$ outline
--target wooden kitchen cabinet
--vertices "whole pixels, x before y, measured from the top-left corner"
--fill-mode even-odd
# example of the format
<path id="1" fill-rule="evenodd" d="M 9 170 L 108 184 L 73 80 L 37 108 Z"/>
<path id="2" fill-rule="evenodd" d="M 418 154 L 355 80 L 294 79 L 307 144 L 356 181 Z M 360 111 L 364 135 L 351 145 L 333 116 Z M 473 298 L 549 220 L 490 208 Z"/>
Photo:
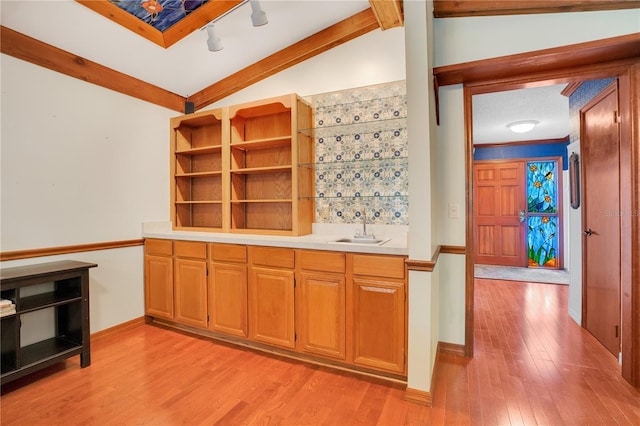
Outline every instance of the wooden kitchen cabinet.
<path id="1" fill-rule="evenodd" d="M 247 316 L 247 294 L 248 288 L 247 265 L 247 248 L 242 245 L 210 243 L 210 250 L 211 257 L 208 294 L 209 329 L 215 331 L 242 337 L 248 337 Z"/>
<path id="2" fill-rule="evenodd" d="M 201 329 L 202 334 L 235 342 L 244 340 L 247 345 L 308 359 L 320 359 L 349 368 L 398 378 L 406 375 L 407 316 L 405 256 L 381 255 L 319 250 L 175 240 L 147 239 L 145 243 L 145 289 L 146 315 L 179 327 L 183 325 Z"/>
<path id="3" fill-rule="evenodd" d="M 300 279 L 296 289 L 296 314 L 298 329 L 298 348 L 304 352 L 325 356 L 341 360 L 345 360 L 346 338 L 346 302 L 345 253 L 304 250 L 299 250 Z"/>
<path id="4" fill-rule="evenodd" d="M 145 274 L 145 314 L 151 316 L 169 319 L 174 319 L 174 290 L 172 248 L 172 241 L 160 239 L 146 239 L 145 244 L 144 268 Z"/>
<path id="5" fill-rule="evenodd" d="M 187 325 L 203 328 L 207 327 L 207 249 L 205 242 L 179 241 L 174 241 L 174 271 L 175 305 L 175 321 Z"/>
<path id="6" fill-rule="evenodd" d="M 406 374 L 406 360 L 405 356 L 406 340 L 406 287 L 404 257 L 352 254 L 353 271 L 352 282 L 353 301 L 352 312 L 353 317 L 352 342 L 353 364 L 399 374 Z"/>
<path id="7" fill-rule="evenodd" d="M 294 294 L 295 277 L 294 264 L 294 250 L 285 248 L 263 247 L 249 246 L 250 271 L 248 295 L 249 299 L 249 338 L 255 341 L 291 349 L 295 348 L 295 324 L 294 307 L 295 303 Z"/>

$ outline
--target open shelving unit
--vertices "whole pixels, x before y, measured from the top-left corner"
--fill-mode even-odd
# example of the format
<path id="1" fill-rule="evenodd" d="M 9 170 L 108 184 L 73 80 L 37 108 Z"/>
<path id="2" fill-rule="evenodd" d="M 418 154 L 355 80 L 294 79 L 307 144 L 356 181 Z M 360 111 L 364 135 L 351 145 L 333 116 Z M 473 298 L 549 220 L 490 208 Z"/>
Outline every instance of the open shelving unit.
<path id="1" fill-rule="evenodd" d="M 12 301 L 15 305 L 16 313 L 1 317 L 1 383 L 3 384 L 50 365 L 79 354 L 82 368 L 90 365 L 89 318 L 89 268 L 96 267 L 96 264 L 72 261 L 61 261 L 4 269 L 0 270 L 1 297 Z M 52 326 L 51 332 L 47 337 L 30 340 L 22 328 L 33 321 L 26 321 L 27 316 L 34 314 L 38 318 L 48 318 L 39 315 L 51 309 L 54 324 L 36 323 L 40 333 Z"/>
<path id="2" fill-rule="evenodd" d="M 302 235 L 310 233 L 313 220 L 313 170 L 300 165 L 313 163 L 313 137 L 298 134 L 300 126 L 309 127 L 313 119 L 311 106 L 294 93 L 273 98 L 172 118 L 172 220 L 174 229 L 225 232 L 258 233 L 281 235 Z"/>
<path id="3" fill-rule="evenodd" d="M 218 109 L 172 119 L 172 151 L 171 156 L 172 174 L 172 220 L 175 229 L 210 230 L 223 230 L 223 209 L 224 189 L 223 174 L 223 137 L 226 127 L 222 109 Z"/>

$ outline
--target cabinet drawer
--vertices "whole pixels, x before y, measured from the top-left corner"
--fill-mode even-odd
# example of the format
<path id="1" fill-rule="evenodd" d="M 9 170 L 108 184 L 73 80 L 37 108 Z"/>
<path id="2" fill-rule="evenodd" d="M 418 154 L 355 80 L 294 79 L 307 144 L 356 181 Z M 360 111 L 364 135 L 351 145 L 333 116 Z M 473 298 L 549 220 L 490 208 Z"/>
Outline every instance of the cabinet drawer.
<path id="1" fill-rule="evenodd" d="M 258 265 L 293 269 L 295 265 L 295 261 L 294 250 L 286 248 L 264 247 L 252 246 L 249 250 L 251 262 L 254 265 Z"/>
<path id="2" fill-rule="evenodd" d="M 405 258 L 401 256 L 369 255 L 353 255 L 353 274 L 358 275 L 403 279 L 405 278 Z"/>
<path id="3" fill-rule="evenodd" d="M 145 239 L 145 253 L 148 255 L 157 255 L 172 256 L 172 240 L 156 239 Z"/>
<path id="4" fill-rule="evenodd" d="M 332 272 L 341 273 L 345 273 L 345 253 L 320 251 L 310 251 L 300 250 L 300 265 L 301 269 L 306 270 Z"/>
<path id="5" fill-rule="evenodd" d="M 175 240 L 174 243 L 174 252 L 175 256 L 180 257 L 184 257 L 198 259 L 206 259 L 207 257 L 206 242 L 183 241 L 179 241 Z"/>
<path id="6" fill-rule="evenodd" d="M 247 249 L 245 245 L 227 244 L 211 243 L 210 246 L 211 259 L 214 261 L 230 262 L 241 263 L 246 263 L 247 259 Z"/>

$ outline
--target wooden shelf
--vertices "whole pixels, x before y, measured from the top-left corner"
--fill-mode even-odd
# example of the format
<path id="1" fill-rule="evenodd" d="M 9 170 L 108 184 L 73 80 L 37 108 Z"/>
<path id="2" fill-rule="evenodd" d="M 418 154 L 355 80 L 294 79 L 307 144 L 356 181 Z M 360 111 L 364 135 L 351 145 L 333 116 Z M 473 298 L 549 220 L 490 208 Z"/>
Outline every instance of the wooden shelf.
<path id="1" fill-rule="evenodd" d="M 290 135 L 286 136 L 280 136 L 268 138 L 232 143 L 230 146 L 237 149 L 257 149 L 266 148 L 283 147 L 290 146 L 292 139 Z"/>
<path id="2" fill-rule="evenodd" d="M 90 366 L 89 309 L 89 268 L 96 267 L 96 264 L 71 261 L 60 261 L 20 267 L 0 269 L 1 297 L 12 300 L 16 307 L 16 314 L 1 318 L 1 346 L 2 350 L 1 383 L 3 384 L 75 355 L 79 353 L 82 367 Z M 22 326 L 29 327 L 20 317 L 45 309 L 53 310 L 54 322 L 51 326 L 51 336 L 31 344 L 22 346 L 23 334 L 29 337 L 29 330 L 25 331 Z M 37 325 L 47 331 L 47 324 Z"/>
<path id="3" fill-rule="evenodd" d="M 81 352 L 82 348 L 81 342 L 73 341 L 59 337 L 55 337 L 21 348 L 21 356 L 22 362 L 25 367 L 35 364 L 39 362 L 63 355 L 74 355 Z"/>
<path id="4" fill-rule="evenodd" d="M 300 199 L 300 195 L 308 196 L 313 190 L 313 170 L 299 165 L 313 163 L 313 138 L 300 134 L 298 128 L 311 126 L 313 119 L 311 106 L 293 93 L 268 99 L 172 118 L 171 196 L 172 220 L 174 229 L 213 230 L 220 232 L 244 232 L 252 228 L 268 234 L 270 228 L 275 234 L 302 235 L 310 233 L 314 215 L 313 198 Z"/>
<path id="5" fill-rule="evenodd" d="M 230 202 L 234 204 L 237 203 L 290 203 L 293 201 L 290 199 L 257 199 L 255 200 L 234 200 Z"/>
<path id="6" fill-rule="evenodd" d="M 269 173 L 288 172 L 292 171 L 292 166 L 270 166 L 266 167 L 261 167 L 249 168 L 235 169 L 231 171 L 231 173 L 240 175 L 259 174 Z"/>
<path id="7" fill-rule="evenodd" d="M 176 201 L 176 204 L 220 204 L 221 206 L 222 202 L 222 201 L 217 200 L 212 200 L 208 201 L 207 200 L 203 201 Z"/>
<path id="8" fill-rule="evenodd" d="M 20 312 L 25 313 L 41 309 L 60 305 L 68 303 L 76 302 L 81 300 L 80 288 L 77 292 L 67 294 L 45 293 L 27 297 L 20 299 Z"/>
<path id="9" fill-rule="evenodd" d="M 176 150 L 175 154 L 188 155 L 203 155 L 221 152 L 223 146 L 210 146 L 206 147 L 197 148 L 181 150 Z"/>
<path id="10" fill-rule="evenodd" d="M 220 176 L 222 175 L 222 171 L 210 171 L 206 172 L 202 172 L 184 173 L 176 174 L 175 177 L 178 178 L 192 178 L 203 177 L 216 176 Z"/>

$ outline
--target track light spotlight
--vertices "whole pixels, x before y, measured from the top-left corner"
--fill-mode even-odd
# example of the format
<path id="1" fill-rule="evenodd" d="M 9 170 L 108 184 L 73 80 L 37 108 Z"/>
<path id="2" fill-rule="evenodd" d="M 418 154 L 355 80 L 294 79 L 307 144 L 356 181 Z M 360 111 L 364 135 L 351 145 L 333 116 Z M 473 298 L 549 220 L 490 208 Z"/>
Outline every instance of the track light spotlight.
<path id="1" fill-rule="evenodd" d="M 223 46 L 220 38 L 215 35 L 215 29 L 213 24 L 208 24 L 206 28 L 208 35 L 207 44 L 209 50 L 213 52 L 222 50 Z"/>
<path id="2" fill-rule="evenodd" d="M 266 14 L 261 8 L 260 4 L 258 0 L 249 0 L 252 9 L 251 18 L 253 26 L 260 26 L 264 25 L 268 23 L 268 19 Z"/>

